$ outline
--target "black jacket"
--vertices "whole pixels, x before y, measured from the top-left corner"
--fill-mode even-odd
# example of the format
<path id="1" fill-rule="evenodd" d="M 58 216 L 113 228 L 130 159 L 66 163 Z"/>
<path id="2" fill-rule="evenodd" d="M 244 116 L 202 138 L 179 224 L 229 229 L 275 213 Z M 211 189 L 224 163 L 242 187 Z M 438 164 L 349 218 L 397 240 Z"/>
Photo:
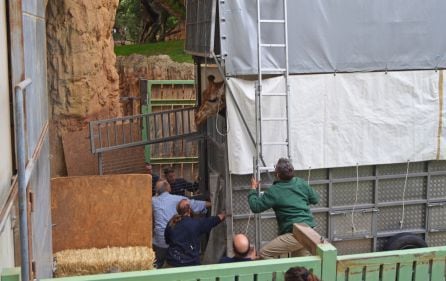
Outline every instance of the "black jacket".
<path id="1" fill-rule="evenodd" d="M 168 224 L 165 230 L 165 238 L 166 242 L 169 246 L 166 258 L 166 261 L 173 266 L 181 266 L 200 265 L 200 235 L 210 232 L 210 230 L 221 222 L 220 218 L 217 215 L 212 217 L 196 219 L 185 217 L 172 228 Z"/>

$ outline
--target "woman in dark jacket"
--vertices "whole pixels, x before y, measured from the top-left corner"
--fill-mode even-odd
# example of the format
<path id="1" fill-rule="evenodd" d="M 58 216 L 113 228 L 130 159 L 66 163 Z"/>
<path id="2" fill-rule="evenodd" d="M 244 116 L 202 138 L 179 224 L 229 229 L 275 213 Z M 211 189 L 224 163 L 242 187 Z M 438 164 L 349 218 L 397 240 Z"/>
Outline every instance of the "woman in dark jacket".
<path id="1" fill-rule="evenodd" d="M 195 219 L 191 218 L 191 208 L 187 199 L 183 199 L 178 203 L 177 208 L 178 214 L 173 217 L 169 222 L 165 230 L 165 238 L 166 242 L 169 246 L 168 251 L 166 256 L 166 260 L 169 265 L 177 267 L 181 266 L 200 265 L 200 236 L 211 231 L 211 229 L 223 221 L 225 217 L 225 213 L 220 213 L 219 215 L 205 218 Z"/>

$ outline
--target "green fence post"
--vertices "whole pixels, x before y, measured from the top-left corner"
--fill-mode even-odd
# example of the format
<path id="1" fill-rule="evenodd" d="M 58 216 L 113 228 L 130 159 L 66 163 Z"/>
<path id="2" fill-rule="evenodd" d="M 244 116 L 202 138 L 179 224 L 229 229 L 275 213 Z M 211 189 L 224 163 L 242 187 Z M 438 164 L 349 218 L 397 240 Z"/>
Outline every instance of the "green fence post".
<path id="1" fill-rule="evenodd" d="M 332 244 L 328 243 L 326 244 L 319 244 L 317 247 L 317 254 L 321 257 L 322 265 L 321 272 L 321 276 L 319 276 L 322 281 L 335 281 L 336 279 L 336 270 L 337 254 L 337 250 Z"/>

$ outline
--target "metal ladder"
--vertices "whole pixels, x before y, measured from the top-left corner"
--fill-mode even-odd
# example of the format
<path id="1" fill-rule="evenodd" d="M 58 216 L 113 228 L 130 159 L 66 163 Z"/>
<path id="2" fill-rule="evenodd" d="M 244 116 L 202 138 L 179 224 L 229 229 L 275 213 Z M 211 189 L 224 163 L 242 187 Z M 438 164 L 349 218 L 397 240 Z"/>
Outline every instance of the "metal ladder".
<path id="1" fill-rule="evenodd" d="M 278 0 L 276 4 L 283 3 L 282 18 L 270 19 L 262 18 L 262 3 L 269 0 L 257 0 L 257 26 L 258 76 L 256 87 L 256 96 L 255 100 L 256 116 L 256 155 L 254 160 L 255 178 L 260 181 L 262 171 L 263 172 L 274 170 L 271 161 L 276 161 L 280 157 L 286 157 L 290 158 L 289 127 L 289 94 L 290 90 L 289 83 L 288 50 L 287 13 L 287 0 Z M 283 92 L 265 92 L 262 88 L 263 76 L 267 74 L 270 75 L 283 75 L 284 79 Z M 283 26 L 283 42 L 266 42 L 262 41 L 262 28 L 268 26 Z M 286 65 L 277 66 L 270 68 L 265 67 L 263 59 L 262 52 L 265 48 L 271 48 L 281 50 L 281 57 L 276 58 Z M 266 116 L 263 106 L 264 100 L 275 101 L 281 101 L 286 104 L 285 114 Z M 279 151 L 286 151 L 286 155 L 279 153 L 282 155 L 274 155 L 275 159 L 268 159 L 267 163 L 264 158 L 264 149 L 271 146 L 283 148 Z M 261 216 L 256 214 L 255 218 L 256 226 L 255 242 L 258 249 L 261 247 Z M 265 140 L 264 133 L 265 127 L 276 130 L 278 133 L 274 133 L 274 139 Z M 278 131 L 285 131 L 285 136 L 281 135 Z M 283 111 L 280 109 L 276 109 L 276 114 Z M 260 187 L 257 192 L 260 196 Z M 267 175 L 271 178 L 270 174 Z"/>
<path id="2" fill-rule="evenodd" d="M 282 147 L 281 151 L 286 151 L 286 155 L 274 155 L 274 162 L 280 157 L 286 157 L 290 158 L 290 148 L 289 137 L 290 133 L 289 124 L 289 94 L 290 90 L 289 83 L 288 50 L 287 15 L 287 0 L 276 1 L 283 4 L 282 18 L 276 19 L 265 19 L 261 18 L 262 2 L 267 0 L 257 0 L 257 22 L 258 34 L 257 38 L 258 60 L 258 78 L 256 88 L 256 153 L 256 163 L 258 178 L 260 178 L 260 173 L 266 171 L 275 169 L 269 163 L 265 163 L 264 158 L 264 149 L 269 146 Z M 265 92 L 262 88 L 264 74 L 280 74 L 284 76 L 284 92 Z M 268 25 L 280 25 L 283 27 L 284 37 L 282 42 L 263 42 L 261 37 L 262 33 L 262 28 Z M 281 62 L 286 65 L 267 68 L 264 65 L 262 51 L 266 48 L 272 48 L 281 50 Z M 286 104 L 285 114 L 273 116 L 264 114 L 263 104 L 266 100 L 273 101 L 281 101 Z M 274 128 L 278 131 L 285 131 L 285 136 L 278 133 L 274 135 L 276 139 L 265 140 L 264 135 L 265 131 L 265 127 Z M 275 112 L 284 112 L 279 109 Z"/>

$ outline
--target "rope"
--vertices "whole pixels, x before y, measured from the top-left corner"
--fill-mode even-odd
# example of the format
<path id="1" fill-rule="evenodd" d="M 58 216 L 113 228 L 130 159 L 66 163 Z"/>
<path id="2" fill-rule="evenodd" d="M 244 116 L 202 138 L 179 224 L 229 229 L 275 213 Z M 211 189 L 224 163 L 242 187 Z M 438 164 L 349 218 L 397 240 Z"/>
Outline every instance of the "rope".
<path id="1" fill-rule="evenodd" d="M 354 220 L 354 211 L 355 211 L 358 199 L 359 183 L 359 167 L 357 162 L 356 164 L 356 186 L 355 199 L 351 214 L 351 218 L 352 228 L 353 233 L 356 232 L 356 228 Z"/>
<path id="2" fill-rule="evenodd" d="M 226 127 L 228 127 L 226 133 L 221 133 L 218 128 L 218 122 L 220 107 L 220 99 L 222 98 L 218 97 L 218 101 L 217 114 L 215 121 L 215 126 L 216 130 L 219 135 L 224 137 L 225 136 L 229 133 L 229 124 L 227 121 L 228 126 Z"/>
<path id="3" fill-rule="evenodd" d="M 403 192 L 403 196 L 402 200 L 403 200 L 402 210 L 402 214 L 400 222 L 400 229 L 402 229 L 404 224 L 405 212 L 405 195 L 407 184 L 409 170 L 410 160 L 407 160 L 407 164 L 405 180 L 404 185 Z"/>
<path id="4" fill-rule="evenodd" d="M 247 236 L 248 236 L 248 231 L 250 223 L 251 217 L 252 217 L 252 213 L 250 209 L 250 215 L 249 213 L 248 221 L 246 227 L 246 229 L 244 234 Z"/>

